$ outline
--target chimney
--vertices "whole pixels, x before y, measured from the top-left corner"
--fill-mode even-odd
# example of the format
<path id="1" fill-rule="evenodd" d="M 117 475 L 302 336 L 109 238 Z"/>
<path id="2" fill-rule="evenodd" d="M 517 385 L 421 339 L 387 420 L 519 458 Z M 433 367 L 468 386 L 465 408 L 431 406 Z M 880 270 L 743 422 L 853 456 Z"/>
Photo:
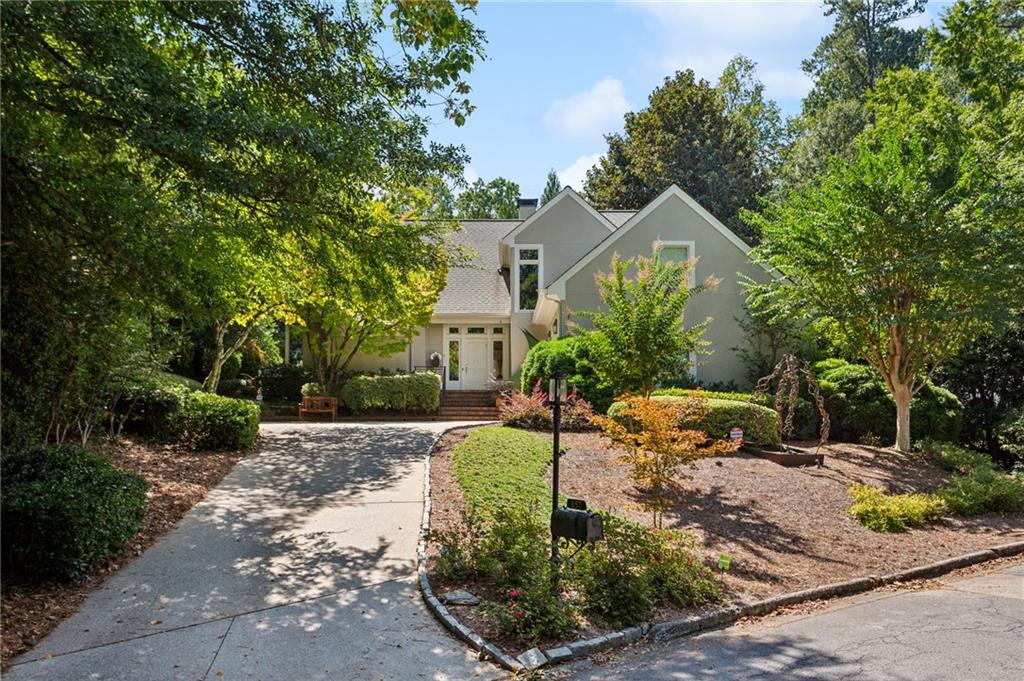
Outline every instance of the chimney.
<path id="1" fill-rule="evenodd" d="M 534 198 L 533 199 L 519 198 L 517 200 L 519 219 L 521 220 L 525 220 L 537 210 L 538 204 L 538 199 Z"/>

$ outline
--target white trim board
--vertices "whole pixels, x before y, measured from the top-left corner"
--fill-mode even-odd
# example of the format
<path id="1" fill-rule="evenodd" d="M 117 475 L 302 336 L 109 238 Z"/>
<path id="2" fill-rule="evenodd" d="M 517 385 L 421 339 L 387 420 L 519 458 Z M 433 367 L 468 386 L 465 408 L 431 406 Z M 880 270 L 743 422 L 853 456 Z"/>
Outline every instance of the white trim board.
<path id="1" fill-rule="evenodd" d="M 539 304 L 543 293 L 542 285 L 544 274 L 544 244 L 516 244 L 512 247 L 513 252 L 511 277 L 513 310 L 514 313 L 532 312 L 537 308 L 527 309 L 520 309 L 520 263 L 519 254 L 521 250 L 536 250 L 538 254 L 536 261 L 530 260 L 523 264 L 536 264 L 538 268 L 537 295 L 537 304 Z"/>

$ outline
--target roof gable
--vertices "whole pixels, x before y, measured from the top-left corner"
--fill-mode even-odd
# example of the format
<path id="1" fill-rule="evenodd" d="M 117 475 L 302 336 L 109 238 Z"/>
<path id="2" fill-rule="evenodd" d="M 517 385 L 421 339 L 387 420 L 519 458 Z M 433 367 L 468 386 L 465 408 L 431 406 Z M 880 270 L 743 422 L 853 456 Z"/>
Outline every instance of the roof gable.
<path id="1" fill-rule="evenodd" d="M 571 187 L 566 186 L 553 198 L 508 233 L 502 240 L 502 244 L 512 246 L 515 242 L 515 238 L 529 227 L 539 221 L 561 201 L 569 200 L 574 201 L 610 232 L 615 232 L 616 226 L 574 191 Z"/>

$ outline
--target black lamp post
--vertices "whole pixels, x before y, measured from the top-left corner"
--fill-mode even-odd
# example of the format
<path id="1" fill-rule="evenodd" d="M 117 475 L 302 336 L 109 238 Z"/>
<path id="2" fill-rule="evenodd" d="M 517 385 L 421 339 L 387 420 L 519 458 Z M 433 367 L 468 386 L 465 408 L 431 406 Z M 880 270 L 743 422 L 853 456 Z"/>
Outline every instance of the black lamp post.
<path id="1" fill-rule="evenodd" d="M 567 386 L 565 378 L 561 374 L 557 374 L 549 381 L 549 400 L 553 408 L 553 460 L 552 483 L 552 518 L 559 509 L 559 480 L 560 446 L 559 440 L 562 396 L 566 391 Z M 552 534 L 551 558 L 557 574 L 557 563 L 559 558 L 557 537 L 553 529 Z"/>

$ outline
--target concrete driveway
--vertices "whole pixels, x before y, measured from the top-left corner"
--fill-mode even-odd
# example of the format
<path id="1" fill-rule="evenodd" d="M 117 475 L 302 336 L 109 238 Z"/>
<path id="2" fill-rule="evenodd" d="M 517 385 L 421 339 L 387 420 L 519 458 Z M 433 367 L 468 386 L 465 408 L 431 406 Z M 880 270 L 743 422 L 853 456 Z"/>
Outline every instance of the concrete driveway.
<path id="1" fill-rule="evenodd" d="M 448 636 L 423 607 L 415 585 L 415 557 L 422 506 L 423 462 L 436 433 L 451 424 L 269 424 L 262 426 L 262 441 L 256 453 L 242 460 L 223 481 L 167 535 L 88 598 L 82 609 L 16 662 L 4 678 L 14 681 L 29 679 L 426 679 L 498 678 L 497 668 L 475 660 L 461 643 Z"/>
<path id="2" fill-rule="evenodd" d="M 823 611 L 802 615 L 771 618 L 746 627 L 734 627 L 659 646 L 637 647 L 601 665 L 589 660 L 557 672 L 559 678 L 611 681 L 677 681 L 703 679 L 763 681 L 801 679 L 835 680 L 840 679 L 903 681 L 1015 681 L 1024 678 L 1024 565 L 977 576 L 947 581 L 942 588 L 917 591 L 876 592 L 837 601 Z"/>

